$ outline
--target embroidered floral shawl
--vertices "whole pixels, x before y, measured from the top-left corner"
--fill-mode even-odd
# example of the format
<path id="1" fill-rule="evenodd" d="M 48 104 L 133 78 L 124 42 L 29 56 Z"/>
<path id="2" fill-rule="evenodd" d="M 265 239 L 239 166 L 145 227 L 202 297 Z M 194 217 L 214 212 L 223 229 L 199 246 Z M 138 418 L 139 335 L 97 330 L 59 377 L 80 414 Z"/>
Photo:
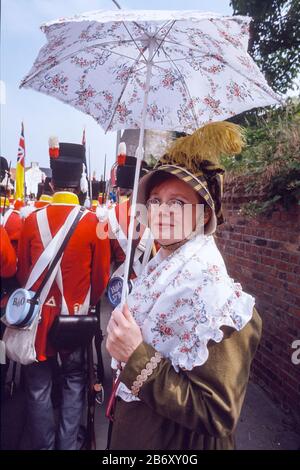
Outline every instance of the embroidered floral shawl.
<path id="1" fill-rule="evenodd" d="M 229 277 L 222 257 L 215 243 L 213 236 L 197 235 L 163 260 L 159 252 L 146 266 L 141 274 L 135 282 L 132 292 L 128 297 L 128 306 L 142 331 L 144 341 L 151 345 L 165 357 L 169 359 L 176 371 L 183 369 L 190 370 L 205 363 L 208 359 L 209 351 L 207 346 L 209 339 L 219 343 L 223 337 L 222 326 L 229 326 L 239 331 L 249 322 L 252 316 L 255 299 L 243 291 L 241 286 Z M 127 401 L 135 399 L 127 388 L 122 384 L 117 394 Z"/>

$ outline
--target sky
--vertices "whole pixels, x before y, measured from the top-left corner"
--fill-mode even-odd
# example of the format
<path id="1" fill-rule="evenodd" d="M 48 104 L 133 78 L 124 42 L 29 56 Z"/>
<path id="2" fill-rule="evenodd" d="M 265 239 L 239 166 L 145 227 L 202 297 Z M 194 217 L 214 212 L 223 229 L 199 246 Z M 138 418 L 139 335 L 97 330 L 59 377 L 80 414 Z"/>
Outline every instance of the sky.
<path id="1" fill-rule="evenodd" d="M 48 138 L 52 135 L 56 135 L 61 142 L 81 143 L 83 128 L 86 128 L 87 149 L 90 149 L 90 156 L 92 169 L 99 179 L 103 171 L 104 156 L 107 155 L 107 169 L 115 162 L 116 148 L 116 133 L 105 133 L 97 123 L 90 117 L 72 107 L 44 94 L 28 89 L 19 89 L 20 82 L 29 71 L 40 49 L 46 42 L 45 36 L 40 30 L 40 24 L 64 16 L 68 16 L 98 9 L 115 10 L 115 6 L 111 0 L 1 0 L 1 67 L 0 71 L 1 111 L 1 118 L 0 151 L 15 167 L 21 124 L 24 120 L 26 152 L 26 167 L 32 162 L 38 162 L 41 167 L 49 167 Z M 229 4 L 231 0 L 150 0 L 117 0 L 121 7 L 125 9 L 144 9 L 183 10 L 193 10 L 212 11 L 227 15 L 232 14 L 232 9 Z"/>

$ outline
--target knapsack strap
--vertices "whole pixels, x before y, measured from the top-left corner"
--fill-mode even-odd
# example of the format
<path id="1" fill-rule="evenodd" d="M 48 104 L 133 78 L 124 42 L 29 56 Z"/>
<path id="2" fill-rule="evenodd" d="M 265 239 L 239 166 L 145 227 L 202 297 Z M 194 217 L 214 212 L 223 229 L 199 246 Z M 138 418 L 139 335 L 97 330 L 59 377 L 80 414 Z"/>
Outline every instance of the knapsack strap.
<path id="1" fill-rule="evenodd" d="M 30 301 L 31 306 L 28 313 L 22 322 L 18 326 L 19 328 L 27 324 L 31 317 L 34 311 L 34 307 L 38 300 L 43 290 L 51 276 L 65 249 L 81 217 L 85 210 L 85 207 L 80 207 L 79 211 L 74 220 L 72 224 L 53 259 L 44 278 L 32 299 Z"/>
<path id="2" fill-rule="evenodd" d="M 66 247 L 68 242 L 70 239 L 85 209 L 84 207 L 80 207 L 80 209 L 78 213 L 69 230 L 66 235 L 55 256 L 50 265 L 45 277 L 44 278 L 38 289 L 35 294 L 35 295 L 32 300 L 33 301 L 38 298 L 42 290 L 46 284 L 51 275 L 53 270 L 58 262 Z"/>

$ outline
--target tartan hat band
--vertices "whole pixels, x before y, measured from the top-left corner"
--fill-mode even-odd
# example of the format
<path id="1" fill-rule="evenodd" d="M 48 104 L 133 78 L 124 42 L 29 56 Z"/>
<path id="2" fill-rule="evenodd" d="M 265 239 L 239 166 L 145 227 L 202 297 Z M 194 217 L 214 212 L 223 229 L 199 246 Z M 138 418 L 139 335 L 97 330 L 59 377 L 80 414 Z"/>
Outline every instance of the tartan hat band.
<path id="1" fill-rule="evenodd" d="M 199 175 L 197 177 L 189 171 L 183 167 L 180 167 L 176 165 L 162 165 L 155 166 L 155 171 L 163 171 L 169 174 L 173 175 L 190 185 L 205 201 L 211 208 L 213 210 L 215 209 L 213 200 L 208 190 L 206 181 L 204 177 Z"/>

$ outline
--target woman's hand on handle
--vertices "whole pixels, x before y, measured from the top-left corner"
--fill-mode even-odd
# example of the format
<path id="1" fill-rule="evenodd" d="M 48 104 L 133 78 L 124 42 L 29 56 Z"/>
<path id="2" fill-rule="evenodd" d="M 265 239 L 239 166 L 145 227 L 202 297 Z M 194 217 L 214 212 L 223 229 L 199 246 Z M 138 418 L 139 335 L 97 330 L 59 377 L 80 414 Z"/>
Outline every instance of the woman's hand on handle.
<path id="1" fill-rule="evenodd" d="M 107 335 L 106 348 L 112 357 L 121 362 L 126 362 L 137 347 L 142 343 L 143 339 L 141 331 L 128 308 L 127 304 L 125 304 L 122 311 L 120 309 L 116 309 L 113 311 L 107 327 Z"/>

